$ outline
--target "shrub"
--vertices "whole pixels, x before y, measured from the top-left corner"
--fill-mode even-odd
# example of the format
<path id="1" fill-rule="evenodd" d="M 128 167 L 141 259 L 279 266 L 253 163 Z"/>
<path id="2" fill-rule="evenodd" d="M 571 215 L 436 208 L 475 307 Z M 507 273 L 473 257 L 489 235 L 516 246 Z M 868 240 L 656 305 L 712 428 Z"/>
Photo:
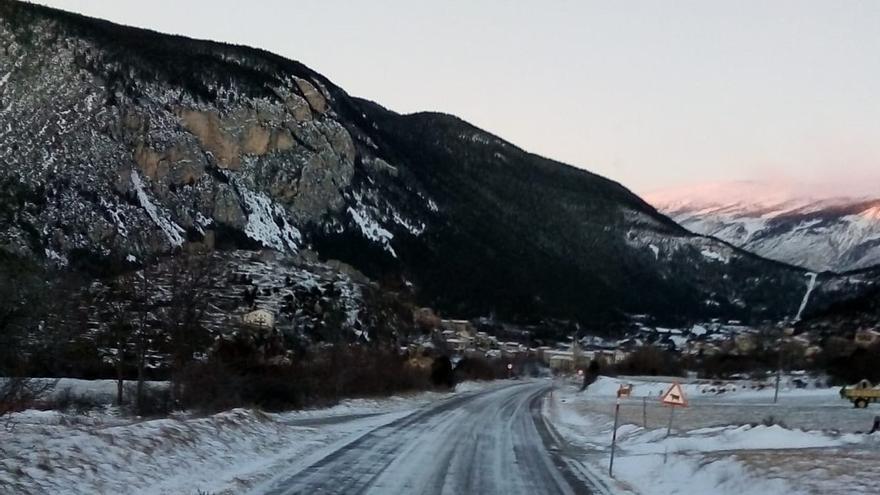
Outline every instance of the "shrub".
<path id="1" fill-rule="evenodd" d="M 169 414 L 173 408 L 173 403 L 171 399 L 171 390 L 165 387 L 144 386 L 141 396 L 137 397 L 136 384 L 128 387 L 127 394 L 131 397 L 135 397 L 132 407 L 134 413 L 140 416 L 152 417 L 165 416 Z"/>
<path id="2" fill-rule="evenodd" d="M 678 355 L 670 352 L 666 352 L 651 346 L 646 346 L 638 349 L 631 354 L 624 360 L 616 366 L 618 372 L 625 374 L 636 375 L 646 375 L 655 376 L 659 375 L 672 376 L 679 376 L 683 374 L 683 369 Z"/>
<path id="3" fill-rule="evenodd" d="M 484 358 L 474 357 L 468 357 L 459 361 L 454 370 L 454 379 L 458 382 L 468 380 L 492 380 L 502 378 L 506 376 L 506 370 L 501 362 L 497 360 L 489 360 Z"/>
<path id="4" fill-rule="evenodd" d="M 394 393 L 431 388 L 429 371 L 407 365 L 405 356 L 391 348 L 338 345 L 306 354 L 290 363 L 274 365 L 247 360 L 227 363 L 216 356 L 207 362 L 191 364 L 181 376 L 181 405 L 187 408 L 209 412 L 244 406 L 253 406 L 269 410 L 280 410 L 333 404 L 343 397 L 382 396 Z"/>
<path id="5" fill-rule="evenodd" d="M 68 387 L 53 395 L 52 398 L 42 404 L 43 408 L 61 411 L 71 411 L 79 414 L 83 414 L 93 410 L 99 409 L 102 405 L 101 401 L 94 397 L 87 394 L 74 394 L 72 388 Z"/>
<path id="6" fill-rule="evenodd" d="M 37 399 L 44 396 L 53 389 L 55 385 L 55 381 L 38 380 L 21 377 L 0 377 L 0 416 L 26 409 L 32 406 Z"/>
<path id="7" fill-rule="evenodd" d="M 435 359 L 432 365 L 431 372 L 431 381 L 434 386 L 439 387 L 453 388 L 455 384 L 455 377 L 453 368 L 450 359 L 446 356 L 440 356 Z"/>
<path id="8" fill-rule="evenodd" d="M 869 349 L 858 348 L 848 356 L 842 356 L 829 359 L 823 361 L 823 367 L 836 384 L 850 384 L 858 382 L 859 380 L 866 379 L 873 383 L 880 381 L 880 367 L 876 366 L 880 358 L 880 350 L 876 346 Z"/>

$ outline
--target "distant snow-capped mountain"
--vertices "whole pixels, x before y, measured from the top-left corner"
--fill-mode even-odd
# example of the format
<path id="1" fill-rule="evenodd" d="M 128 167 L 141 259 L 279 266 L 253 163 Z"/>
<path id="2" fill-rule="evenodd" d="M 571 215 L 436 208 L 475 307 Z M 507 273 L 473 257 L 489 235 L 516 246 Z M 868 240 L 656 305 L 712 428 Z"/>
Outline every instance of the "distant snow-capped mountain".
<path id="1" fill-rule="evenodd" d="M 846 271 L 860 269 L 880 264 L 880 196 L 843 197 L 831 195 L 814 188 L 790 184 L 751 182 L 733 182 L 712 184 L 660 191 L 645 195 L 645 199 L 659 210 L 693 232 L 714 236 L 765 257 L 817 270 Z"/>

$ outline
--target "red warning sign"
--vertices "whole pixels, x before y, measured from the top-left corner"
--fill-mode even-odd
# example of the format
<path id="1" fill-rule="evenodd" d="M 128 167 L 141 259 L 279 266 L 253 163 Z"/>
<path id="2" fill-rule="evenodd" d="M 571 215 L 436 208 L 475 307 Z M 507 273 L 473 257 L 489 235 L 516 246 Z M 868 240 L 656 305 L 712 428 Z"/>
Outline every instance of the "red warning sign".
<path id="1" fill-rule="evenodd" d="M 661 402 L 666 405 L 685 407 L 689 406 L 688 405 L 687 399 L 679 383 L 675 381 L 666 392 L 661 396 Z"/>

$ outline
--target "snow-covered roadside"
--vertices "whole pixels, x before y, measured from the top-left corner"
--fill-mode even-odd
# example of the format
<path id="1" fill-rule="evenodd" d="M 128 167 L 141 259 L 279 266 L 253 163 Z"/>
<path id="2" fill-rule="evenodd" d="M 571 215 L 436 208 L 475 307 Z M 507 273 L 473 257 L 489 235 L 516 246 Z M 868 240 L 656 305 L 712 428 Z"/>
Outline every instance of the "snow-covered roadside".
<path id="1" fill-rule="evenodd" d="M 738 390 L 723 397 L 701 393 L 706 384 L 686 384 L 684 388 L 692 401 L 686 417 L 677 410 L 672 436 L 666 437 L 668 409 L 657 406 L 656 390 L 663 390 L 669 383 L 630 378 L 616 379 L 603 377 L 582 394 L 574 384 L 562 384 L 544 403 L 544 414 L 570 446 L 569 455 L 588 468 L 591 474 L 622 492 L 647 494 L 702 493 L 724 494 L 875 493 L 880 476 L 874 473 L 880 454 L 880 437 L 856 433 L 839 433 L 833 430 L 837 413 L 853 410 L 830 389 L 784 390 L 786 404 L 779 409 L 799 407 L 821 427 L 807 430 L 793 429 L 778 425 L 761 425 L 762 416 L 769 408 L 766 399 L 772 400 L 772 391 L 757 390 L 738 384 Z M 623 399 L 613 480 L 607 475 L 616 391 L 620 383 L 634 383 L 652 403 L 644 410 L 641 397 Z M 753 424 L 737 424 L 736 419 L 750 415 L 754 418 Z M 649 428 L 640 426 L 646 415 Z"/>
<path id="2" fill-rule="evenodd" d="M 328 443 L 343 442 L 407 415 L 425 404 L 458 394 L 500 385 L 492 383 L 463 384 L 453 393 L 430 392 L 386 399 L 347 401 L 333 408 L 296 413 L 268 414 L 256 411 L 239 409 L 201 418 L 181 417 L 135 422 L 107 414 L 72 415 L 51 411 L 27 411 L 11 415 L 5 429 L 0 429 L 0 493 L 51 493 L 55 494 L 96 493 L 193 494 L 200 490 L 212 493 L 239 493 L 268 478 L 282 468 L 318 452 Z M 297 418 L 331 418 L 346 415 L 363 415 L 345 421 L 305 426 L 295 424 Z"/>

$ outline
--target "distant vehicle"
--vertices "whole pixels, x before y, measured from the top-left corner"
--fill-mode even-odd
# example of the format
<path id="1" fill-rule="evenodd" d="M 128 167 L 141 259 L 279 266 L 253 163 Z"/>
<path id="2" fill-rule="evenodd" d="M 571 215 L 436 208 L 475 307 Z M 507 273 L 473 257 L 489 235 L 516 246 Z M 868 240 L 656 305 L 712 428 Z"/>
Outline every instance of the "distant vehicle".
<path id="1" fill-rule="evenodd" d="M 852 402 L 856 408 L 866 408 L 869 403 L 880 401 L 880 388 L 874 386 L 867 380 L 862 380 L 855 385 L 848 387 L 843 387 L 840 392 L 841 397 Z"/>

